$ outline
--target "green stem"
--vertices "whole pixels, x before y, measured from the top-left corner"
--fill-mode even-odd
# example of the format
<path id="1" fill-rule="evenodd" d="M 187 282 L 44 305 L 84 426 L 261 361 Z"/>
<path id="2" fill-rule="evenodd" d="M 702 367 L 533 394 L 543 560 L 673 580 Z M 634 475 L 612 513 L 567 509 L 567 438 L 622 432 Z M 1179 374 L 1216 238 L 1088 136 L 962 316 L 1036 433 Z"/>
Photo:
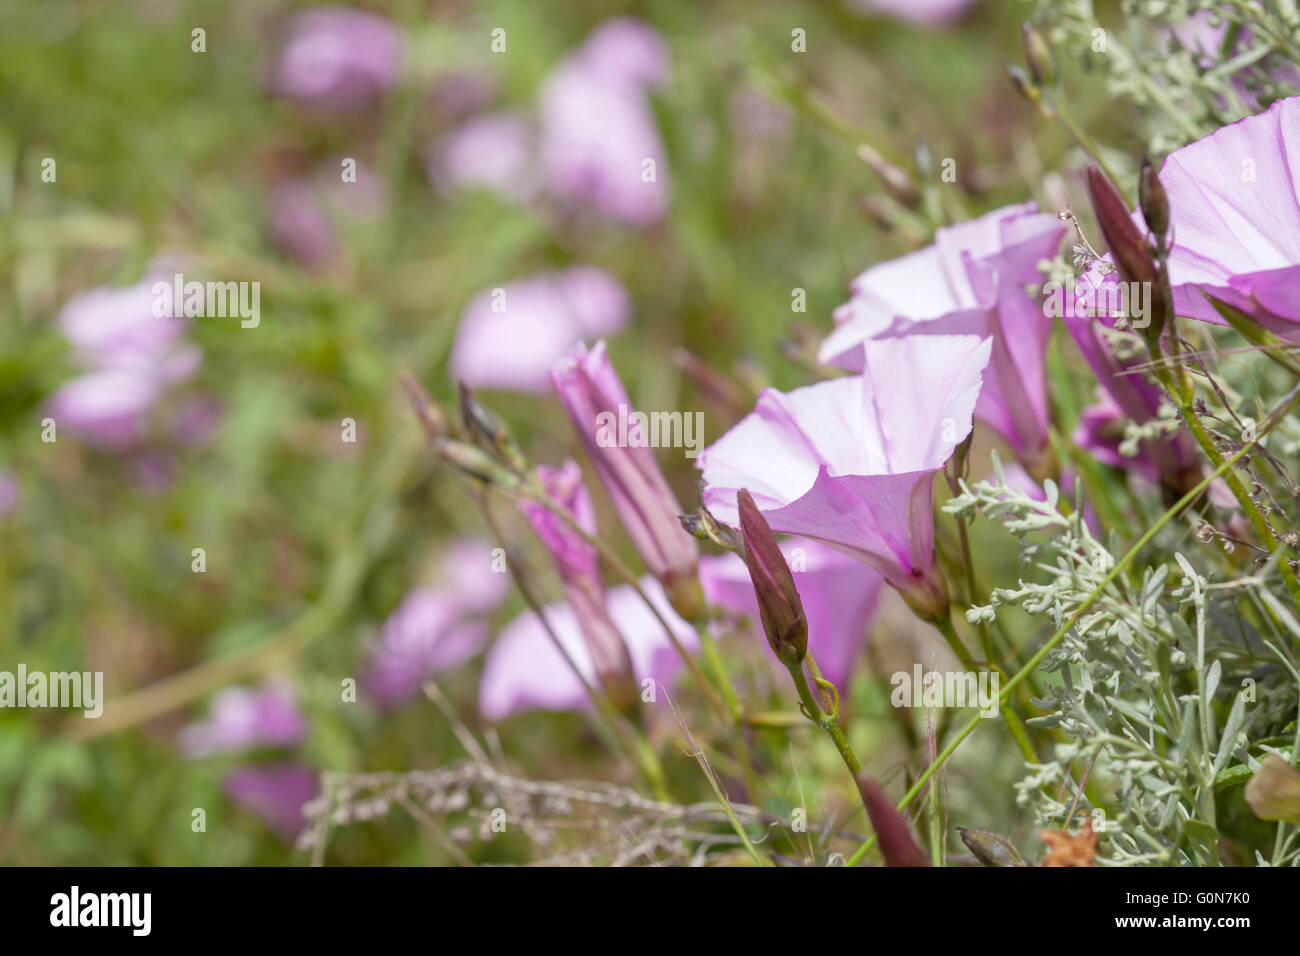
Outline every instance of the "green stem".
<path id="1" fill-rule="evenodd" d="M 861 772 L 861 767 L 835 717 L 824 712 L 809 687 L 806 676 L 800 665 L 787 666 L 795 685 L 798 695 L 808 718 L 824 730 L 834 743 L 843 761 L 853 776 L 855 785 Z M 817 668 L 810 652 L 805 658 L 811 669 Z"/>

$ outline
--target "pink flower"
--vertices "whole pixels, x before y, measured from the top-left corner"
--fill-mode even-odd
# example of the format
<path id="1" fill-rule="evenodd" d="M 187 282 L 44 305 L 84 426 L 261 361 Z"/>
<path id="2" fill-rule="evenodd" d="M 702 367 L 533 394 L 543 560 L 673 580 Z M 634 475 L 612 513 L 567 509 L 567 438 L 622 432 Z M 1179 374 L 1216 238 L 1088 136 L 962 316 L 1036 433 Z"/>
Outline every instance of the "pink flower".
<path id="1" fill-rule="evenodd" d="M 801 535 L 827 543 L 875 568 L 924 616 L 942 615 L 947 607 L 946 587 L 935 563 L 933 539 L 933 477 L 972 428 L 972 416 L 993 342 L 975 335 L 932 335 L 874 339 L 863 342 L 863 375 L 833 379 L 784 394 L 769 388 L 762 393 L 754 410 L 697 459 L 706 485 L 704 502 L 722 522 L 737 523 L 735 496 L 741 487 L 749 490 L 774 531 Z"/>
<path id="2" fill-rule="evenodd" d="M 1294 227 L 1300 216 L 1299 182 L 1293 170 L 1300 167 L 1300 96 L 1277 101 L 1267 112 L 1238 121 L 1168 155 L 1158 176 L 1167 196 L 1171 219 L 1169 269 L 1176 314 L 1224 325 L 1206 294 L 1224 300 L 1282 338 L 1300 341 L 1300 230 Z M 1133 213 L 1135 222 L 1146 232 L 1140 212 Z"/>
<path id="3" fill-rule="evenodd" d="M 599 575 L 597 551 L 559 517 L 539 503 L 524 501 L 519 504 L 539 537 L 554 557 L 570 603 L 601 681 L 613 699 L 626 709 L 635 703 L 635 688 L 631 686 L 632 665 L 626 647 L 605 606 L 603 586 Z M 577 463 L 569 459 L 559 470 L 540 465 L 536 471 L 545 490 L 555 504 L 569 513 L 581 528 L 591 534 L 596 533 L 595 514 Z"/>
<path id="4" fill-rule="evenodd" d="M 855 662 L 866 641 L 869 623 L 874 613 L 883 579 L 874 569 L 833 548 L 812 539 L 793 537 L 780 541 L 780 547 L 790 567 L 807 617 L 808 646 L 825 677 L 840 688 L 847 687 Z M 708 602 L 747 617 L 754 640 L 764 642 L 754 588 L 744 562 L 735 554 L 701 557 L 700 578 Z"/>
<path id="5" fill-rule="evenodd" d="M 361 679 L 362 686 L 383 706 L 393 706 L 415 695 L 424 681 L 435 674 L 463 663 L 479 651 L 487 639 L 487 627 L 480 621 L 463 617 L 454 595 L 425 587 L 419 587 L 410 591 L 384 624 L 379 639 Z"/>
<path id="6" fill-rule="evenodd" d="M 301 765 L 285 763 L 281 764 L 248 766 L 236 769 L 227 776 L 224 785 L 225 792 L 233 803 L 256 816 L 270 829 L 287 842 L 292 842 L 304 825 L 302 807 L 313 799 L 319 791 L 318 775 L 313 769 Z"/>
<path id="7" fill-rule="evenodd" d="M 822 344 L 819 360 L 859 372 L 862 353 L 856 348 L 865 338 L 904 334 L 972 334 L 992 337 L 994 348 L 974 416 L 1006 438 L 1016 453 L 1034 469 L 1049 452 L 1047 435 L 1049 415 L 1046 384 L 1046 353 L 1053 323 L 1039 302 L 1026 294 L 1025 286 L 1040 282 L 1039 261 L 1055 256 L 1066 226 L 1056 217 L 1038 212 L 1034 202 L 1004 208 L 958 225 L 937 229 L 933 245 L 894 260 L 870 267 L 853 281 L 851 300 L 833 313 L 837 327 Z"/>
<path id="8" fill-rule="evenodd" d="M 514 713 L 529 709 L 582 710 L 590 706 L 588 694 L 565 658 L 554 645 L 537 615 L 530 611 L 506 625 L 486 657 L 478 696 L 483 717 L 496 722 Z M 656 685 L 671 686 L 684 664 L 653 613 L 629 585 L 609 589 L 604 598 L 612 620 L 626 643 L 636 681 L 654 680 Z M 588 683 L 595 683 L 597 675 L 573 607 L 565 601 L 543 609 L 562 646 Z M 678 617 L 669 605 L 662 589 L 653 579 L 644 578 L 640 585 L 688 652 L 698 648 L 698 638 L 693 627 Z"/>
<path id="9" fill-rule="evenodd" d="M 437 590 L 454 598 L 456 605 L 464 612 L 481 615 L 489 614 L 501 605 L 510 591 L 510 577 L 505 567 L 498 559 L 498 550 L 487 540 L 474 536 L 460 536 L 447 544 L 435 570 L 434 582 Z"/>
<path id="10" fill-rule="evenodd" d="M 367 105 L 394 83 L 401 67 L 404 42 L 400 31 L 387 19 L 363 11 L 334 7 L 323 7 L 299 13 L 288 24 L 288 37 L 270 71 L 268 87 L 278 95 L 333 109 L 353 109 Z"/>
<path id="11" fill-rule="evenodd" d="M 522 391 L 544 391 L 551 382 L 551 367 L 583 338 L 613 335 L 622 330 L 630 319 L 631 305 L 627 293 L 611 274 L 593 266 L 579 265 L 563 271 L 538 274 L 477 295 L 465 308 L 448 364 L 452 375 L 470 387 Z"/>
<path id="12" fill-rule="evenodd" d="M 488 638 L 485 618 L 503 602 L 509 589 L 509 577 L 490 544 L 473 536 L 452 540 L 438 561 L 430 584 L 413 588 L 384 623 L 362 675 L 361 684 L 382 706 L 391 707 L 417 694 L 423 681 L 441 672 L 460 665 L 479 652 Z"/>
<path id="13" fill-rule="evenodd" d="M 6 469 L 0 469 L 0 516 L 4 516 L 13 512 L 17 505 L 19 498 L 19 486 L 13 473 Z"/>
<path id="14" fill-rule="evenodd" d="M 565 581 L 597 574 L 597 551 L 559 517 L 542 505 L 532 501 L 520 501 L 520 508 L 528 518 L 534 530 L 556 560 L 560 575 Z M 596 533 L 595 512 L 583 482 L 580 468 L 574 460 L 568 460 L 559 469 L 541 465 L 536 470 L 543 487 L 555 504 L 567 511 L 582 529 L 592 535 Z"/>
<path id="15" fill-rule="evenodd" d="M 531 198 L 539 188 L 533 158 L 533 133 L 527 120 L 513 112 L 481 115 L 470 119 L 446 135 L 430 153 L 427 169 L 431 180 L 444 190 L 487 188 L 514 202 L 524 202 Z"/>
<path id="16" fill-rule="evenodd" d="M 599 28 L 579 51 L 561 63 L 543 84 L 540 102 L 540 158 L 550 193 L 563 202 L 588 207 L 603 216 L 641 228 L 662 219 L 669 201 L 667 158 L 643 85 L 666 74 L 666 55 L 654 49 L 650 28 L 620 21 L 621 26 Z"/>
<path id="17" fill-rule="evenodd" d="M 689 617 L 697 609 L 698 583 L 695 579 L 699 545 L 682 527 L 678 519 L 682 511 L 654 457 L 653 451 L 642 441 L 615 442 L 607 426 L 608 419 L 619 420 L 620 408 L 630 421 L 632 405 L 601 341 L 590 351 L 580 343 L 570 357 L 560 361 L 553 370 L 554 385 L 576 433 L 614 505 L 626 531 L 650 573 L 664 585 L 674 606 Z"/>
<path id="18" fill-rule="evenodd" d="M 937 28 L 950 26 L 961 20 L 976 0 L 852 0 L 852 6 L 863 12 L 883 14 L 919 26 Z"/>
<path id="19" fill-rule="evenodd" d="M 86 372 L 60 387 L 50 399 L 48 409 L 57 424 L 63 424 L 92 443 L 110 449 L 124 448 L 143 438 L 150 411 L 162 393 L 161 386 L 150 377 L 117 370 Z"/>
<path id="20" fill-rule="evenodd" d="M 49 415 L 91 443 L 110 450 L 121 450 L 144 439 L 151 412 L 170 387 L 191 377 L 201 364 L 201 352 L 182 341 L 186 320 L 158 314 L 151 277 L 125 288 L 98 288 L 72 298 L 60 312 L 58 323 L 63 334 L 74 347 L 74 358 L 88 370 L 62 385 L 49 399 Z"/>
<path id="21" fill-rule="evenodd" d="M 338 254 L 339 244 L 333 223 L 311 183 L 300 179 L 280 183 L 271 189 L 266 200 L 271 232 L 276 244 L 308 269 L 323 270 Z"/>
<path id="22" fill-rule="evenodd" d="M 594 73 L 616 82 L 623 82 L 642 87 L 656 87 L 666 81 L 670 67 L 670 56 L 667 46 L 657 31 L 643 21 L 632 17 L 616 17 L 604 21 L 591 32 L 577 55 L 583 65 Z"/>
<path id="23" fill-rule="evenodd" d="M 304 740 L 308 732 L 308 726 L 294 699 L 292 687 L 278 683 L 268 683 L 258 690 L 239 687 L 228 688 L 214 698 L 209 719 L 188 725 L 181 732 L 177 743 L 187 757 L 196 758 L 218 753 L 234 752 L 259 747 L 292 747 Z"/>

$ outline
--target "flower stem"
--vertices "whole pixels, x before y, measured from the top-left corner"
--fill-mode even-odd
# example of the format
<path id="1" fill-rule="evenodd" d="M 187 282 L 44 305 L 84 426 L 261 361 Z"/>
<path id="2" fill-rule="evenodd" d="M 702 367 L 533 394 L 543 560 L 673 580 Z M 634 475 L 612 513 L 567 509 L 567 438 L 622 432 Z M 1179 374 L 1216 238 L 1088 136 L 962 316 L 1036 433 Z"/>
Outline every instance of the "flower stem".
<path id="1" fill-rule="evenodd" d="M 846 766 L 854 777 L 855 786 L 861 771 L 861 767 L 834 715 L 826 713 L 821 707 L 808 684 L 807 678 L 802 667 L 797 665 L 787 667 L 793 680 L 806 716 L 824 730 L 829 735 Z M 819 676 L 813 656 L 809 652 L 805 658 L 805 663 Z"/>

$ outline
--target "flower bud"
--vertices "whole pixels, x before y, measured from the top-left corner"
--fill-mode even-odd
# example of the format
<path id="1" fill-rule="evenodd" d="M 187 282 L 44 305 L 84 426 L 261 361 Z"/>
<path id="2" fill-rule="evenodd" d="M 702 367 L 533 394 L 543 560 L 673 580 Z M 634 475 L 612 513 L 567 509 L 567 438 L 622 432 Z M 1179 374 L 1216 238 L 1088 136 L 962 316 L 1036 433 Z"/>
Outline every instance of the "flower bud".
<path id="1" fill-rule="evenodd" d="M 872 168 L 881 180 L 883 188 L 888 195 L 903 205 L 913 209 L 921 202 L 921 194 L 910 175 L 905 171 L 886 159 L 875 149 L 865 144 L 860 144 L 857 151 L 859 158 Z"/>
<path id="2" fill-rule="evenodd" d="M 1018 93 L 1029 102 L 1041 108 L 1041 98 L 1038 87 L 1033 80 L 1022 67 L 1008 63 L 1007 68 L 1009 76 Z"/>
<path id="3" fill-rule="evenodd" d="M 697 577 L 698 544 L 678 522 L 682 510 L 646 442 L 619 442 L 606 423 L 630 414 L 630 401 L 606 353 L 603 341 L 590 350 L 581 345 L 552 369 L 558 396 L 601 482 L 605 487 L 633 544 L 649 571 L 660 581 L 678 614 L 690 621 L 702 606 Z"/>
<path id="4" fill-rule="evenodd" d="M 1159 243 L 1163 243 L 1169 228 L 1169 210 L 1167 197 L 1156 170 L 1145 155 L 1142 161 L 1139 183 L 1139 205 L 1146 224 Z"/>
<path id="5" fill-rule="evenodd" d="M 1087 168 L 1087 184 L 1094 211 L 1107 246 L 1122 280 L 1129 282 L 1150 282 L 1154 286 L 1158 277 L 1158 267 L 1149 247 L 1133 220 L 1125 200 L 1111 180 L 1096 165 Z"/>
<path id="6" fill-rule="evenodd" d="M 983 865 L 993 867 L 1022 867 L 1027 865 L 1018 851 L 1005 837 L 987 831 L 957 827 L 958 832 L 963 842 Z"/>
<path id="7" fill-rule="evenodd" d="M 526 470 L 527 465 L 513 438 L 502 421 L 479 402 L 477 398 L 469 387 L 462 382 L 459 387 L 461 417 L 467 432 L 477 445 L 496 455 L 518 473 Z"/>
<path id="8" fill-rule="evenodd" d="M 788 667 L 797 667 L 806 656 L 808 631 L 806 616 L 789 567 L 768 524 L 747 490 L 741 488 L 737 496 L 741 532 L 745 546 L 744 559 L 754 587 L 764 632 L 772 649 L 780 661 Z"/>
<path id="9" fill-rule="evenodd" d="M 1027 63 L 1032 77 L 1036 85 L 1054 85 L 1056 78 L 1055 65 L 1049 49 L 1041 34 L 1028 22 L 1023 22 L 1022 27 Z"/>
<path id="10" fill-rule="evenodd" d="M 482 482 L 508 489 L 516 489 L 520 483 L 518 477 L 503 467 L 498 462 L 478 448 L 463 442 L 446 439 L 435 439 L 434 447 L 439 456 L 463 473 Z"/>
<path id="11" fill-rule="evenodd" d="M 873 828 L 877 834 L 879 846 L 886 865 L 892 867 L 928 867 L 930 863 L 914 838 L 906 820 L 880 786 L 870 775 L 863 773 L 858 778 L 859 790 Z"/>
<path id="12" fill-rule="evenodd" d="M 1148 342 L 1155 342 L 1163 330 L 1169 306 L 1162 291 L 1164 287 L 1159 280 L 1159 267 L 1148 242 L 1134 222 L 1124 199 L 1110 179 L 1096 165 L 1087 168 L 1087 181 L 1090 198 L 1102 233 L 1121 280 L 1128 283 L 1140 283 L 1150 290 L 1150 311 L 1149 322 L 1144 331 Z M 1162 203 L 1156 201 L 1153 213 L 1159 213 Z M 1164 210 L 1167 224 L 1167 203 Z"/>
<path id="13" fill-rule="evenodd" d="M 435 402 L 409 371 L 404 371 L 401 377 L 402 383 L 411 404 L 429 438 L 436 439 L 445 438 L 449 432 L 447 418 L 440 406 Z"/>

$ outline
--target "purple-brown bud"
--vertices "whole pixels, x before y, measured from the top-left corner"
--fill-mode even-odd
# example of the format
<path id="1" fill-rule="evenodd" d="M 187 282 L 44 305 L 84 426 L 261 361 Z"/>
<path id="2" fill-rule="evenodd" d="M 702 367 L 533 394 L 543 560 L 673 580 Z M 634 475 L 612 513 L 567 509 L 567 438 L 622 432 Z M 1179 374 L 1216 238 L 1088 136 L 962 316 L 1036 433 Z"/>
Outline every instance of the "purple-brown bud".
<path id="1" fill-rule="evenodd" d="M 1170 221 L 1168 201 L 1164 188 L 1159 179 L 1158 173 L 1147 157 L 1143 157 L 1139 181 L 1139 206 L 1147 226 L 1159 243 L 1163 243 L 1168 232 Z"/>
<path id="2" fill-rule="evenodd" d="M 764 632 L 772 649 L 780 661 L 788 667 L 798 667 L 806 654 L 808 633 L 806 616 L 789 567 L 768 524 L 747 490 L 741 489 L 737 496 L 741 532 L 745 547 L 743 555 L 754 587 Z"/>
<path id="3" fill-rule="evenodd" d="M 1158 278 L 1158 266 L 1149 246 L 1131 216 L 1126 202 L 1114 184 L 1096 165 L 1087 168 L 1087 185 L 1093 208 L 1107 246 L 1122 280 L 1128 282 L 1148 282 L 1155 286 Z"/>
<path id="4" fill-rule="evenodd" d="M 892 867 L 926 867 L 932 865 L 916 842 L 906 820 L 876 781 L 869 775 L 863 772 L 858 779 L 859 789 L 886 865 Z"/>

